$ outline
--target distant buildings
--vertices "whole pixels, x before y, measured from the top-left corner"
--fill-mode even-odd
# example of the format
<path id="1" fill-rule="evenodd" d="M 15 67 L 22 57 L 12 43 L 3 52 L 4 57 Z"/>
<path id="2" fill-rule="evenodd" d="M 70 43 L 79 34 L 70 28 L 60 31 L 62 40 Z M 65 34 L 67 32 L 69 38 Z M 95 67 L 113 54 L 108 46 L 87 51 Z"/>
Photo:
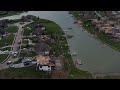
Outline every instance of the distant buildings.
<path id="1" fill-rule="evenodd" d="M 91 21 L 91 23 L 101 32 L 105 32 L 103 33 L 111 35 L 114 39 L 114 37 L 120 39 L 120 23 L 119 25 L 120 14 L 117 13 L 119 12 L 108 11 L 104 11 L 104 14 L 106 15 L 100 15 L 103 16 L 105 19 L 104 20 L 100 18 L 99 19 L 96 15 L 98 14 L 94 15 L 94 11 L 88 12 L 90 11 L 85 11 L 87 12 L 83 11 L 81 12 L 84 17 Z M 97 13 L 101 14 L 103 12 L 101 11 Z"/>

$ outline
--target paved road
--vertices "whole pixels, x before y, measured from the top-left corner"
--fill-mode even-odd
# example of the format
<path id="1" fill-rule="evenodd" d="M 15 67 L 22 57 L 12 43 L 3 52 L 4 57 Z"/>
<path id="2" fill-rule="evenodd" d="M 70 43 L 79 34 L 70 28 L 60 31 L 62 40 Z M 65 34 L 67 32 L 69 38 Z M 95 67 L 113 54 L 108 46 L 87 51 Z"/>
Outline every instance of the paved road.
<path id="1" fill-rule="evenodd" d="M 12 51 L 15 52 L 21 52 L 19 51 L 18 50 L 18 46 L 19 46 L 18 42 L 21 40 L 22 36 L 21 30 L 22 32 L 23 30 L 23 28 L 22 27 L 32 22 L 26 22 L 22 25 L 18 23 L 14 24 L 19 27 L 17 34 L 14 41 L 13 42 L 13 46 L 12 44 L 13 48 Z M 9 61 L 13 61 L 14 63 L 15 60 L 11 54 L 10 56 L 4 63 L 0 65 L 0 70 L 3 69 L 10 67 L 8 66 L 10 65 L 7 65 L 8 60 Z"/>

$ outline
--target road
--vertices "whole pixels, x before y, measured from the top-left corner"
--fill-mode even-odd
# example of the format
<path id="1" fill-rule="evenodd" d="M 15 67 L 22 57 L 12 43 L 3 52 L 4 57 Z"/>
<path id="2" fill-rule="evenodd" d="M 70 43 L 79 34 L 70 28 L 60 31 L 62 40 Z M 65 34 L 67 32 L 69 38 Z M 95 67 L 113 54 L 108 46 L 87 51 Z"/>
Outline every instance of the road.
<path id="1" fill-rule="evenodd" d="M 19 27 L 17 34 L 15 37 L 14 41 L 13 39 L 13 43 L 12 47 L 13 45 L 12 50 L 14 52 L 20 52 L 20 48 L 18 51 L 18 48 L 19 44 L 18 44 L 22 37 L 23 33 L 20 32 L 24 30 L 23 29 L 22 27 L 24 27 L 26 25 L 32 23 L 30 22 L 25 22 L 25 23 L 21 25 L 22 24 L 16 23 L 15 25 Z M 10 55 L 10 56 L 7 60 L 3 61 L 5 62 L 0 65 L 0 71 L 2 69 L 9 68 L 9 65 L 7 65 L 8 60 L 9 61 L 15 62 L 16 59 L 12 57 L 14 56 L 12 55 Z"/>

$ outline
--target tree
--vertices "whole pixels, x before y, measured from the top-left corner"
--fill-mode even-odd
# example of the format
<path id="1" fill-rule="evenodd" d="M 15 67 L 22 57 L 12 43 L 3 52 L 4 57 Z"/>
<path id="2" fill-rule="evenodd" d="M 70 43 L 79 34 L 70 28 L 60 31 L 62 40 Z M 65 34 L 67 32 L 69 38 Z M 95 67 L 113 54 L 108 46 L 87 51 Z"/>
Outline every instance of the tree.
<path id="1" fill-rule="evenodd" d="M 21 22 L 22 20 L 24 23 L 25 16 L 22 16 L 21 18 Z"/>

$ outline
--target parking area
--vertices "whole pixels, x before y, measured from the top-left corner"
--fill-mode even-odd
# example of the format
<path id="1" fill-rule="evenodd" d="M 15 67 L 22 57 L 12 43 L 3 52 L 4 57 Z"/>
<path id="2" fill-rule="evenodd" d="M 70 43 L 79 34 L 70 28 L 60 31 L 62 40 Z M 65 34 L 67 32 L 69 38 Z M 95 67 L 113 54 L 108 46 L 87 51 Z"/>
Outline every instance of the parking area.
<path id="1" fill-rule="evenodd" d="M 18 63 L 20 64 L 14 64 L 10 67 L 13 68 L 20 68 L 25 67 L 23 63 Z"/>

